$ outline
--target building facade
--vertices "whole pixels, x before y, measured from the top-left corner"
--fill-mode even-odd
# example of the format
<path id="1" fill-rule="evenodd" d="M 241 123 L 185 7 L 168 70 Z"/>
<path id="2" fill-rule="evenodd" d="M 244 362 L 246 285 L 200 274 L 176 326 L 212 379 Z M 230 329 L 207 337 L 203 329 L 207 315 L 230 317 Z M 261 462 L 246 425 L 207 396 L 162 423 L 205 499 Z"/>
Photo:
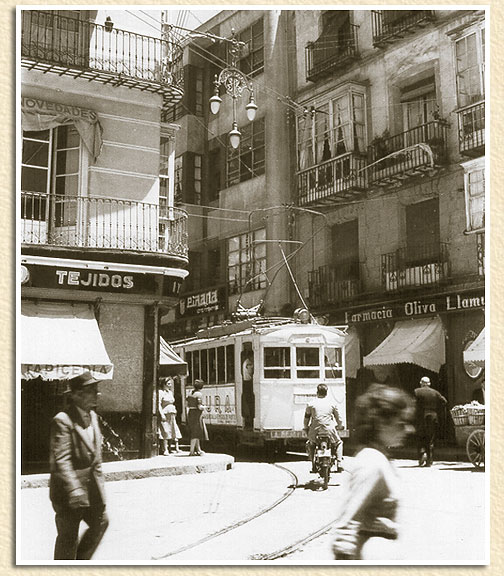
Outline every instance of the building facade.
<path id="1" fill-rule="evenodd" d="M 162 334 L 173 340 L 258 307 L 264 315 L 290 315 L 295 308 L 306 305 L 319 322 L 349 326 L 352 354 L 347 363 L 349 404 L 371 381 L 390 382 L 412 392 L 425 373 L 453 405 L 469 401 L 483 374 L 482 368 L 463 362 L 463 353 L 484 327 L 485 278 L 485 12 L 476 10 L 254 10 L 221 12 L 199 29 L 215 37 L 194 40 L 185 52 L 186 98 L 168 111 L 169 120 L 180 123 L 185 137 L 176 139 L 176 200 L 190 213 L 189 278 L 178 306 L 163 318 Z M 252 83 L 258 110 L 253 123 L 245 118 L 246 98 L 232 99 L 218 86 L 222 102 L 219 114 L 212 116 L 207 102 L 215 92 L 214 76 L 230 65 L 230 38 L 241 41 L 238 67 Z M 234 151 L 227 138 L 235 119 L 241 135 L 240 147 Z M 450 419 L 446 417 L 443 435 L 451 437 Z M 284 260 L 288 260 L 295 283 L 291 279 Z"/>
<path id="2" fill-rule="evenodd" d="M 124 457 L 147 456 L 157 453 L 155 429 L 155 398 L 159 359 L 159 327 L 161 315 L 178 303 L 181 286 L 187 274 L 187 213 L 174 205 L 174 160 L 177 125 L 162 120 L 162 111 L 181 100 L 183 93 L 181 50 L 162 29 L 160 12 L 155 15 L 158 23 L 147 30 L 139 29 L 139 20 L 124 11 L 68 10 L 24 10 L 19 12 L 21 39 L 20 51 L 22 151 L 20 161 L 20 199 L 19 230 L 21 246 L 21 397 L 22 463 L 24 471 L 44 469 L 48 460 L 49 423 L 53 414 L 64 404 L 65 380 L 88 369 L 102 380 L 98 409 L 111 458 L 119 449 Z"/>

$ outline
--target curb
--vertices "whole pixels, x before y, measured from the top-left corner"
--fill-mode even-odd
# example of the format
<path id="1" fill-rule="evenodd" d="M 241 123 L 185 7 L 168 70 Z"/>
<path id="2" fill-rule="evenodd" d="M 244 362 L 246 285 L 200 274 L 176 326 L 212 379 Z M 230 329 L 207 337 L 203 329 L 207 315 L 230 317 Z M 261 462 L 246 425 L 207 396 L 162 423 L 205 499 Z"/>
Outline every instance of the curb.
<path id="1" fill-rule="evenodd" d="M 229 470 L 233 467 L 235 461 L 233 457 L 228 455 L 222 455 L 206 454 L 203 461 L 200 457 L 181 456 L 192 460 L 188 464 L 176 462 L 180 457 L 175 457 L 169 460 L 165 457 L 160 456 L 148 459 L 110 462 L 103 463 L 104 478 L 106 482 L 125 480 L 143 479 L 151 477 L 173 476 L 187 474 L 195 474 L 208 473 Z M 35 474 L 33 475 L 21 476 L 21 488 L 48 488 L 50 474 Z"/>

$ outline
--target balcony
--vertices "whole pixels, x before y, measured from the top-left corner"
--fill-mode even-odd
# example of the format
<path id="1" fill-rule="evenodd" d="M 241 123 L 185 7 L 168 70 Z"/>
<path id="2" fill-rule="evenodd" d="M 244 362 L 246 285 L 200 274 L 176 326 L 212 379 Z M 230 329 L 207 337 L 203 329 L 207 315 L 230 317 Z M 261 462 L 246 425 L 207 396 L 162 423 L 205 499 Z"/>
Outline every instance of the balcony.
<path id="1" fill-rule="evenodd" d="M 351 267 L 353 274 L 348 270 L 348 274 L 345 274 L 340 267 L 323 266 L 310 272 L 308 281 L 310 306 L 316 308 L 328 305 L 341 303 L 350 301 L 361 292 L 361 282 L 359 276 L 359 263 L 355 262 Z M 346 275 L 347 279 L 343 279 Z"/>
<path id="2" fill-rule="evenodd" d="M 385 136 L 376 138 L 368 149 L 369 155 L 369 183 L 382 186 L 399 183 L 410 178 L 435 173 L 441 166 L 447 162 L 447 142 L 448 124 L 442 120 L 434 120 L 394 136 Z"/>
<path id="3" fill-rule="evenodd" d="M 187 212 L 177 208 L 164 208 L 154 204 L 98 197 L 73 197 L 26 192 L 22 192 L 20 232 L 23 245 L 34 245 L 67 248 L 74 248 L 124 251 L 169 256 L 187 261 L 188 253 Z"/>
<path id="4" fill-rule="evenodd" d="M 430 10 L 372 10 L 372 17 L 373 43 L 374 47 L 383 47 L 415 32 L 418 28 L 423 28 L 434 19 L 434 11 Z"/>
<path id="5" fill-rule="evenodd" d="M 333 35 L 329 34 L 325 34 L 315 41 L 307 44 L 305 51 L 306 80 L 314 82 L 343 68 L 353 61 L 358 57 L 357 26 L 350 24 L 343 33 L 339 32 Z"/>
<path id="6" fill-rule="evenodd" d="M 23 67 L 75 78 L 81 78 L 115 86 L 124 86 L 162 95 L 165 107 L 177 103 L 183 96 L 182 48 L 177 44 L 160 39 L 104 26 L 88 21 L 62 16 L 56 13 L 33 10 L 23 10 L 21 29 L 21 63 Z"/>
<path id="7" fill-rule="evenodd" d="M 476 157 L 484 155 L 485 151 L 485 101 L 470 106 L 458 111 L 459 147 L 460 154 L 470 157 Z"/>
<path id="8" fill-rule="evenodd" d="M 477 254 L 478 270 L 478 274 L 481 278 L 485 276 L 485 232 L 480 232 L 476 234 L 477 244 Z"/>
<path id="9" fill-rule="evenodd" d="M 334 204 L 342 200 L 354 199 L 362 195 L 366 188 L 366 159 L 358 154 L 348 153 L 299 172 L 297 176 L 298 192 L 298 206 L 306 206 L 313 204 Z"/>
<path id="10" fill-rule="evenodd" d="M 444 283 L 449 279 L 450 271 L 448 252 L 448 245 L 444 243 L 433 243 L 435 244 L 418 245 L 399 249 L 394 252 L 382 254 L 381 260 L 383 289 L 388 292 L 416 288 L 421 286 L 438 285 Z"/>

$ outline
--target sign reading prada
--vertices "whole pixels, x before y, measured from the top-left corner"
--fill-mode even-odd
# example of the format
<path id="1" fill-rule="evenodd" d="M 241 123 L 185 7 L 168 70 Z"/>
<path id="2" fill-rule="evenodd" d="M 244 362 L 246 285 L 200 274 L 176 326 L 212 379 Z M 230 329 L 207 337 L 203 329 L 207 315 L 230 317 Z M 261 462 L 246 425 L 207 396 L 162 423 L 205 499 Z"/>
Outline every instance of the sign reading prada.
<path id="1" fill-rule="evenodd" d="M 162 286 L 162 295 L 166 297 L 177 296 L 180 290 L 182 279 L 177 277 L 127 272 L 122 271 L 77 269 L 64 267 L 55 267 L 36 265 L 25 265 L 28 271 L 28 277 L 25 285 L 37 288 L 63 289 L 136 294 L 154 295 L 159 293 Z"/>
<path id="2" fill-rule="evenodd" d="M 435 296 L 430 298 L 416 299 L 398 303 L 396 302 L 380 306 L 369 307 L 356 310 L 349 310 L 343 311 L 344 316 L 337 319 L 346 324 L 350 324 L 370 322 L 378 322 L 384 320 L 394 320 L 407 317 L 414 318 L 436 314 L 470 310 L 483 308 L 485 304 L 485 300 L 484 291 L 478 291 L 467 293 L 457 293 Z"/>

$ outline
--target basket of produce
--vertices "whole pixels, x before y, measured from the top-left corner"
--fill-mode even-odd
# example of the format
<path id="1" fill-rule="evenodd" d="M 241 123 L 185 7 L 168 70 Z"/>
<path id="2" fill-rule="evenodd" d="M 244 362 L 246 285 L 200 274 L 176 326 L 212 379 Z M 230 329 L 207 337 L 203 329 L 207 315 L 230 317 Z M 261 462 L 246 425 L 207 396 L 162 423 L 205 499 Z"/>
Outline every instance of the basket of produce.
<path id="1" fill-rule="evenodd" d="M 480 426 L 484 425 L 485 421 L 485 406 L 478 403 L 474 401 L 466 407 L 467 411 L 468 421 L 469 425 L 475 425 Z"/>
<path id="2" fill-rule="evenodd" d="M 462 405 L 458 405 L 453 407 L 450 411 L 453 421 L 455 426 L 461 426 L 468 425 L 469 421 L 468 420 L 468 415 L 466 407 Z"/>

